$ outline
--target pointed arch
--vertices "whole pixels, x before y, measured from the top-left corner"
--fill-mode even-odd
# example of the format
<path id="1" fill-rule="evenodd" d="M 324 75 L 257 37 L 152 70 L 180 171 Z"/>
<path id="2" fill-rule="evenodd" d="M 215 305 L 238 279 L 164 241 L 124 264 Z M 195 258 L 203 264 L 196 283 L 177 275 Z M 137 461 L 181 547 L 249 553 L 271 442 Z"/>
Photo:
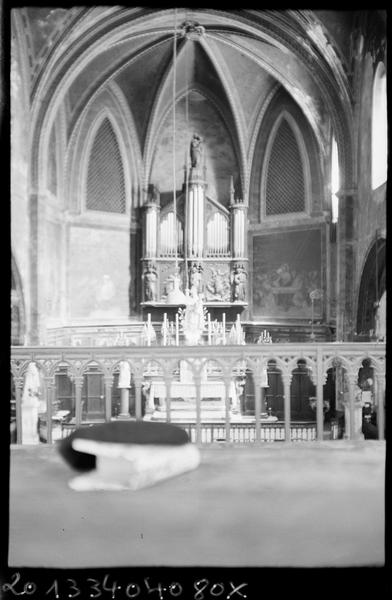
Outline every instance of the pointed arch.
<path id="1" fill-rule="evenodd" d="M 371 163 L 372 181 L 372 188 L 373 190 L 384 184 L 387 180 L 388 152 L 388 130 L 387 107 L 387 92 L 386 71 L 383 63 L 379 62 L 375 72 L 373 84 L 372 109 L 372 127 L 371 150 L 372 159 Z"/>
<path id="2" fill-rule="evenodd" d="M 306 93 L 299 93 L 294 76 L 289 67 L 289 60 L 285 61 L 286 67 L 280 71 L 273 71 L 272 65 L 266 64 L 261 53 L 250 49 L 246 43 L 249 37 L 269 43 L 285 51 L 290 50 L 292 58 L 304 74 L 310 71 L 312 77 L 320 91 L 333 120 L 333 126 L 337 133 L 337 140 L 342 159 L 343 187 L 351 187 L 353 178 L 355 154 L 352 150 L 352 109 L 348 92 L 347 78 L 342 70 L 330 44 L 326 43 L 325 36 L 320 35 L 316 17 L 301 11 L 291 12 L 288 21 L 284 22 L 272 11 L 241 10 L 241 15 L 236 12 L 218 9 L 195 9 L 191 12 L 194 19 L 204 21 L 206 16 L 214 16 L 214 25 L 207 31 L 209 39 L 217 37 L 248 55 L 287 87 L 297 99 L 313 128 L 322 152 L 325 146 L 323 134 L 318 127 L 317 106 Z M 68 40 L 66 35 L 57 42 L 47 63 L 47 68 L 34 91 L 32 114 L 32 148 L 37 148 L 36 157 L 42 157 L 42 142 L 51 120 L 71 83 L 87 65 L 92 56 L 96 56 L 97 51 L 122 42 L 130 37 L 153 36 L 158 32 L 166 36 L 172 33 L 173 11 L 146 8 L 114 10 L 110 17 L 110 27 L 108 23 L 106 10 L 96 17 L 95 25 L 87 29 L 84 19 L 72 28 L 72 50 L 63 55 L 64 48 Z M 218 35 L 222 27 L 242 35 L 241 43 L 237 44 Z M 35 191 L 38 187 L 39 158 L 32 163 L 32 187 Z M 311 24 L 311 42 L 305 45 L 299 31 L 307 32 Z M 324 58 L 320 68 L 314 69 L 314 54 L 315 50 Z"/>
<path id="3" fill-rule="evenodd" d="M 203 97 L 222 120 L 233 155 L 233 161 L 236 170 L 241 171 L 241 155 L 238 148 L 238 141 L 230 123 L 230 115 L 221 101 L 212 91 L 207 89 L 202 84 L 193 82 L 189 87 L 177 90 L 175 101 L 177 107 L 189 94 L 195 93 Z M 147 182 L 156 183 L 150 181 L 153 171 L 157 152 L 159 147 L 158 142 L 166 123 L 170 120 L 170 114 L 172 111 L 172 104 L 168 102 L 164 108 L 160 107 L 156 114 L 148 137 L 149 141 L 149 145 L 146 151 L 145 173 L 147 178 Z M 177 163 L 177 171 L 184 169 L 182 164 Z M 188 147 L 183 149 L 188 152 Z M 229 176 L 226 182 L 229 184 Z M 227 186 L 229 191 L 229 185 Z"/>
<path id="4" fill-rule="evenodd" d="M 263 163 L 261 179 L 261 205 L 260 212 L 262 219 L 287 214 L 297 214 L 310 213 L 310 200 L 311 180 L 309 160 L 304 140 L 300 129 L 296 121 L 287 111 L 283 110 L 276 120 L 270 132 Z"/>
<path id="5" fill-rule="evenodd" d="M 319 144 L 307 119 L 296 102 L 290 97 L 284 89 L 280 86 L 270 95 L 267 106 L 261 108 L 261 114 L 262 118 L 258 118 L 258 129 L 253 138 L 252 143 L 253 147 L 249 196 L 249 217 L 255 223 L 259 223 L 267 218 L 271 224 L 278 218 L 282 219 L 287 214 L 289 218 L 321 215 L 325 200 L 323 184 L 323 158 L 319 150 Z M 283 119 L 287 122 L 293 137 L 304 176 L 304 210 L 298 213 L 282 213 L 266 216 L 265 205 L 264 201 L 265 197 L 269 160 L 275 136 Z M 286 167 L 281 169 L 284 176 L 287 172 Z"/>
<path id="6" fill-rule="evenodd" d="M 246 189 L 246 152 L 243 132 L 244 128 L 244 122 L 240 102 L 234 100 L 234 95 L 228 81 L 228 72 L 222 67 L 223 61 L 219 60 L 210 47 L 202 38 L 199 43 L 217 74 L 225 94 L 226 106 L 214 93 L 199 82 L 191 81 L 187 87 L 176 91 L 175 103 L 177 104 L 194 90 L 204 96 L 217 110 L 223 120 L 229 134 L 237 163 L 243 191 Z M 145 140 L 144 151 L 145 169 L 144 184 L 146 188 L 150 177 L 156 149 L 156 142 L 161 128 L 172 108 L 172 96 L 169 102 L 163 107 L 162 102 L 173 71 L 173 65 L 171 61 L 167 67 L 159 85 L 151 112 L 148 128 Z M 185 52 L 186 42 L 181 41 L 177 53 L 177 61 Z"/>
<path id="7" fill-rule="evenodd" d="M 386 242 L 384 238 L 378 238 L 373 241 L 370 247 L 363 265 L 359 289 L 357 305 L 357 334 L 362 335 L 367 334 L 376 328 L 375 322 L 377 305 L 386 289 Z"/>
<path id="8" fill-rule="evenodd" d="M 118 142 L 109 118 L 105 116 L 102 120 L 99 127 L 96 131 L 90 150 L 87 165 L 86 183 L 84 193 L 84 206 L 85 210 L 92 210 L 108 212 L 126 213 L 126 206 L 124 170 L 121 158 Z"/>
<path id="9" fill-rule="evenodd" d="M 47 165 L 48 165 L 46 177 L 46 187 L 48 191 L 55 196 L 57 195 L 58 185 L 58 178 L 57 171 L 58 167 L 57 152 L 57 137 L 56 133 L 55 122 L 54 121 L 52 128 L 49 139 L 48 148 L 48 158 Z"/>
<path id="10" fill-rule="evenodd" d="M 121 90 L 112 82 L 91 99 L 75 124 L 71 134 L 66 157 L 66 166 L 64 173 L 66 192 L 66 204 L 72 212 L 80 213 L 84 207 L 82 201 L 85 197 L 88 168 L 92 148 L 97 134 L 105 119 L 109 122 L 117 143 L 124 177 L 125 209 L 124 214 L 129 215 L 132 206 L 139 206 L 140 188 L 140 172 L 141 158 L 137 135 L 132 116 L 125 102 L 121 97 Z"/>

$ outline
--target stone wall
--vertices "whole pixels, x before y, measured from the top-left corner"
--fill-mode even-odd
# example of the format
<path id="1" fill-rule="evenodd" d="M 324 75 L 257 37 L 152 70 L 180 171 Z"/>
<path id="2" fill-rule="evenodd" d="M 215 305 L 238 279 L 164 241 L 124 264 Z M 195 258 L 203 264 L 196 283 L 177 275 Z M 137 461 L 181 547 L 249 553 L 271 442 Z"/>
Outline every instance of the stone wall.
<path id="1" fill-rule="evenodd" d="M 190 98 L 188 125 L 185 116 L 185 99 L 176 104 L 176 189 L 180 189 L 184 181 L 185 152 L 189 161 L 189 147 L 193 132 L 196 132 L 204 138 L 204 153 L 206 161 L 208 187 L 207 194 L 227 206 L 230 192 L 230 177 L 238 175 L 238 167 L 230 134 L 221 116 L 213 105 L 200 94 L 193 92 Z M 170 111 L 161 129 L 152 169 L 150 181 L 159 187 L 161 192 L 168 192 L 173 190 L 172 142 L 173 136 L 172 113 Z"/>
<path id="2" fill-rule="evenodd" d="M 69 309 L 68 316 L 71 322 L 80 319 L 101 322 L 109 322 L 114 319 L 127 319 L 129 314 L 128 289 L 130 284 L 129 264 L 130 260 L 130 246 L 129 231 L 122 229 L 105 229 L 92 226 L 83 226 L 71 225 L 69 233 L 68 286 Z"/>

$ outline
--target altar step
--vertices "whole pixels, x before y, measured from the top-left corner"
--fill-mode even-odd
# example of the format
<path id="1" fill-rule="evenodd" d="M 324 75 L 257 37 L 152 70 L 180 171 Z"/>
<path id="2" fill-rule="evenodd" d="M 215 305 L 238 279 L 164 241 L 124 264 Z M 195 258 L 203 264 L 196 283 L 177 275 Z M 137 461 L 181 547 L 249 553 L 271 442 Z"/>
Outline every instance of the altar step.
<path id="1" fill-rule="evenodd" d="M 171 400 L 170 404 L 171 410 L 196 411 L 196 398 L 193 402 L 192 398 L 191 400 L 187 400 L 184 401 Z M 215 400 L 211 401 L 203 399 L 201 401 L 201 411 L 208 411 L 221 410 L 225 411 L 225 403 L 220 400 Z M 165 410 L 165 407 L 162 407 L 162 410 Z"/>
<path id="2" fill-rule="evenodd" d="M 196 424 L 197 417 L 196 410 L 193 411 L 188 409 L 184 410 L 180 410 L 170 409 L 170 422 L 175 423 L 192 423 Z M 206 411 L 202 408 L 200 416 L 200 420 L 202 424 L 215 423 L 220 424 L 224 426 L 226 419 L 226 414 L 225 410 L 212 410 Z M 236 425 L 243 426 L 247 425 L 255 427 L 255 420 L 254 416 L 246 416 L 239 413 L 230 411 L 229 414 L 230 425 Z M 145 415 L 144 420 L 160 421 L 167 422 L 167 411 L 164 409 L 159 409 L 150 414 Z M 261 418 L 261 423 L 265 425 L 269 424 L 273 425 L 278 421 L 277 417 L 269 417 Z"/>

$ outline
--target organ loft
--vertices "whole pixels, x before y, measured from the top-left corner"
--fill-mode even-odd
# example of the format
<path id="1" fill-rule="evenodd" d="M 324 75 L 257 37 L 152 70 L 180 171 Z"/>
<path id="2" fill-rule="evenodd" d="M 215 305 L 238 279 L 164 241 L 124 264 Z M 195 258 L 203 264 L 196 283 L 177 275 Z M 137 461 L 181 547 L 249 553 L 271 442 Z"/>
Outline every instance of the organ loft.
<path id="1" fill-rule="evenodd" d="M 232 176 L 230 180 L 230 196 L 224 203 L 208 196 L 207 169 L 204 158 L 205 151 L 203 138 L 195 132 L 191 140 L 184 170 L 184 180 L 181 192 L 162 204 L 158 186 L 153 184 L 149 186 L 144 210 L 143 233 L 144 242 L 143 261 L 143 312 L 152 314 L 154 319 L 162 316 L 162 312 L 167 312 L 171 315 L 181 306 L 186 305 L 188 297 L 200 297 L 204 304 L 213 315 L 220 315 L 225 312 L 229 318 L 241 313 L 247 305 L 248 289 L 248 260 L 246 248 L 246 225 L 247 207 L 239 193 L 235 191 Z"/>

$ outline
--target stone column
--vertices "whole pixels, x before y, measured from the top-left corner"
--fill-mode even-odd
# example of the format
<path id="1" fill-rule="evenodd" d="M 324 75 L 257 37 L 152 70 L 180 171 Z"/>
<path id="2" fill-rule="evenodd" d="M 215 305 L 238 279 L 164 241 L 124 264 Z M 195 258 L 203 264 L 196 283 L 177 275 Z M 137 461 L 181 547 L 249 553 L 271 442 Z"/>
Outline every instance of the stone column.
<path id="1" fill-rule="evenodd" d="M 194 373 L 193 377 L 196 391 L 196 443 L 199 444 L 201 443 L 201 376 L 199 373 L 196 376 Z"/>
<path id="2" fill-rule="evenodd" d="M 78 376 L 74 378 L 75 392 L 75 423 L 76 427 L 80 426 L 82 419 L 82 390 L 84 378 L 83 376 Z"/>
<path id="3" fill-rule="evenodd" d="M 256 442 L 261 442 L 261 421 L 260 421 L 262 406 L 262 398 L 261 377 L 254 374 L 255 398 L 255 436 Z"/>
<path id="4" fill-rule="evenodd" d="M 354 208 L 356 196 L 356 190 L 352 189 L 345 189 L 339 191 L 337 195 L 339 199 L 339 216 L 337 226 L 337 269 L 336 296 L 337 300 L 336 317 L 336 337 L 337 341 L 348 341 L 351 336 L 354 327 L 353 323 L 355 316 L 353 313 L 354 297 L 353 279 L 355 271 L 356 242 L 353 235 L 354 229 Z"/>
<path id="5" fill-rule="evenodd" d="M 29 204 L 30 236 L 30 291 L 30 328 L 27 336 L 29 345 L 36 345 L 45 344 L 46 338 L 47 288 L 47 283 L 46 228 L 46 223 L 47 197 L 34 193 L 30 195 Z"/>
<path id="6" fill-rule="evenodd" d="M 385 418 L 384 409 L 385 387 L 385 373 L 380 372 L 376 372 L 375 375 L 377 396 L 376 400 L 377 404 L 377 416 L 378 438 L 380 440 L 385 440 Z"/>
<path id="7" fill-rule="evenodd" d="M 54 377 L 45 377 L 44 379 L 46 387 L 47 406 L 46 407 L 47 429 L 47 443 L 51 444 L 53 440 L 52 437 L 52 415 L 53 403 L 55 388 L 55 382 Z"/>
<path id="8" fill-rule="evenodd" d="M 345 439 L 356 440 L 364 439 L 362 431 L 362 404 L 360 398 L 356 398 L 357 378 L 357 373 L 349 373 L 347 379 L 348 379 L 349 395 L 348 401 L 345 401 Z"/>
<path id="9" fill-rule="evenodd" d="M 230 397 L 231 377 L 229 376 L 224 376 L 225 396 L 225 432 L 226 442 L 230 442 L 231 427 L 230 420 Z"/>
<path id="10" fill-rule="evenodd" d="M 129 419 L 130 417 L 129 400 L 129 389 L 127 388 L 121 388 L 120 395 L 120 412 L 118 416 L 118 418 L 123 419 Z"/>
<path id="11" fill-rule="evenodd" d="M 287 443 L 291 442 L 291 432 L 290 428 L 291 422 L 291 393 L 290 389 L 292 377 L 292 373 L 288 374 L 282 374 L 283 385 L 284 393 L 284 410 L 285 432 L 285 442 Z"/>
<path id="12" fill-rule="evenodd" d="M 166 420 L 169 424 L 171 421 L 171 390 L 172 378 L 170 377 L 166 377 L 165 379 L 166 393 Z"/>
<path id="13" fill-rule="evenodd" d="M 142 412 L 142 392 L 141 388 L 143 380 L 143 376 L 139 374 L 134 376 L 135 394 L 135 413 L 136 421 L 140 421 L 143 419 Z"/>
<path id="14" fill-rule="evenodd" d="M 124 419 L 130 419 L 129 394 L 129 389 L 131 385 L 131 370 L 128 361 L 122 360 L 120 363 L 120 369 L 118 383 L 118 387 L 121 391 L 120 390 L 121 398 L 120 413 L 117 418 Z"/>
<path id="15" fill-rule="evenodd" d="M 317 346 L 317 374 L 316 391 L 317 401 L 316 410 L 317 432 L 317 441 L 323 441 L 324 421 L 323 398 L 323 387 L 325 380 L 325 374 L 323 373 L 322 350 L 321 346 Z"/>
<path id="16" fill-rule="evenodd" d="M 104 376 L 105 396 L 105 419 L 108 423 L 111 419 L 112 415 L 112 394 L 113 376 L 111 375 L 107 375 L 109 376 Z"/>
<path id="17" fill-rule="evenodd" d="M 16 403 L 15 407 L 16 413 L 16 444 L 22 444 L 22 408 L 21 404 L 23 385 L 23 377 L 14 377 L 15 389 L 15 399 Z"/>
<path id="18" fill-rule="evenodd" d="M 326 295 L 329 300 L 331 297 L 331 245 L 330 241 L 331 233 L 331 216 L 330 211 L 323 211 L 324 216 L 325 220 L 325 233 L 326 231 L 325 240 L 325 261 L 326 283 Z M 331 316 L 331 303 L 328 299 L 325 303 L 326 318 L 326 322 L 330 324 Z"/>

